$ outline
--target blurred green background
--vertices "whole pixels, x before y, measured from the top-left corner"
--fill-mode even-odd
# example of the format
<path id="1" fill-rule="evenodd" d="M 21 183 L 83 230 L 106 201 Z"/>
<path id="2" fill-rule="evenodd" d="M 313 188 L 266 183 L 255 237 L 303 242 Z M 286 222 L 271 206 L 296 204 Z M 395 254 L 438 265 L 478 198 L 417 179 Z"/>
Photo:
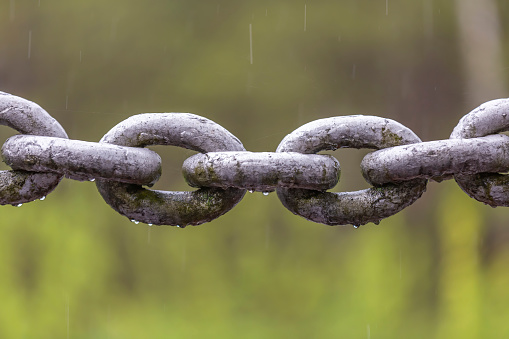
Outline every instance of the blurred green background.
<path id="1" fill-rule="evenodd" d="M 491 209 L 465 195 L 453 182 L 430 183 L 424 196 L 409 208 L 376 226 L 370 224 L 359 229 L 314 224 L 289 213 L 278 201 L 276 195 L 248 194 L 232 211 L 208 224 L 182 229 L 135 224 L 114 212 L 99 196 L 93 183 L 64 180 L 47 199 L 16 207 L 4 206 L 0 226 L 0 338 L 505 338 L 509 337 L 509 213 L 505 208 Z M 286 134 L 312 120 L 339 115 L 370 114 L 394 119 L 413 129 L 423 140 L 446 139 L 462 115 L 488 100 L 507 96 L 509 3 L 501 0 L 436 0 L 240 1 L 236 0 L 110 1 L 7 0 L 0 2 L 0 90 L 35 101 L 59 121 L 73 139 L 97 141 L 113 126 L 134 114 L 149 112 L 190 112 L 210 118 L 235 134 L 249 151 L 273 151 Z M 156 189 L 189 190 L 180 174 L 182 161 L 194 152 L 172 147 L 153 147 L 163 157 L 163 175 Z M 335 190 L 354 190 L 368 187 L 358 171 L 364 150 L 331 151 L 342 162 L 342 180 Z M 1 141 L 17 132 L 2 126 Z"/>

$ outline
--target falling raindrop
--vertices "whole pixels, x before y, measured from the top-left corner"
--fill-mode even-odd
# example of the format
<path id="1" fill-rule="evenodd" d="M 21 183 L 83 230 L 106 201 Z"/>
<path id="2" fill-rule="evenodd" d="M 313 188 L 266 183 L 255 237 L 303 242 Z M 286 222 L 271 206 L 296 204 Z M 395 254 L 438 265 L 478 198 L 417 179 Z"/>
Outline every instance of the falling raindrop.
<path id="1" fill-rule="evenodd" d="M 253 51 L 252 34 L 252 25 L 250 22 L 249 27 L 249 31 L 250 47 L 250 63 L 252 66 L 253 62 Z"/>
<path id="2" fill-rule="evenodd" d="M 187 264 L 187 248 L 185 242 L 182 245 L 182 253 L 181 268 L 183 272 L 186 268 Z"/>
<path id="3" fill-rule="evenodd" d="M 32 58 L 31 57 L 31 51 L 32 35 L 32 31 L 30 30 L 29 29 L 28 45 L 28 59 Z"/>
<path id="4" fill-rule="evenodd" d="M 402 274 L 402 254 L 400 249 L 399 254 L 399 277 L 401 280 Z"/>
<path id="5" fill-rule="evenodd" d="M 16 207 L 20 207 L 24 204 L 20 203 L 16 205 Z"/>
<path id="6" fill-rule="evenodd" d="M 307 6 L 305 3 L 304 8 L 304 31 L 308 30 L 307 29 Z"/>
<path id="7" fill-rule="evenodd" d="M 93 178 L 92 178 L 88 181 L 93 182 L 97 179 Z"/>
<path id="8" fill-rule="evenodd" d="M 67 338 L 69 338 L 70 321 L 69 314 L 69 297 L 70 296 L 66 295 L 66 301 L 65 305 L 66 309 L 66 316 Z"/>
<path id="9" fill-rule="evenodd" d="M 354 228 L 357 229 L 361 226 L 359 225 L 353 225 Z"/>
<path id="10" fill-rule="evenodd" d="M 45 200 L 46 196 L 44 196 L 40 198 L 40 202 L 41 201 Z"/>
<path id="11" fill-rule="evenodd" d="M 9 17 L 11 22 L 14 21 L 15 17 L 15 0 L 10 0 L 10 4 Z"/>
<path id="12" fill-rule="evenodd" d="M 264 192 L 262 193 L 264 196 L 268 196 L 270 192 Z"/>
<path id="13" fill-rule="evenodd" d="M 268 249 L 269 247 L 270 231 L 270 224 L 268 224 L 266 225 L 265 234 L 265 248 Z"/>

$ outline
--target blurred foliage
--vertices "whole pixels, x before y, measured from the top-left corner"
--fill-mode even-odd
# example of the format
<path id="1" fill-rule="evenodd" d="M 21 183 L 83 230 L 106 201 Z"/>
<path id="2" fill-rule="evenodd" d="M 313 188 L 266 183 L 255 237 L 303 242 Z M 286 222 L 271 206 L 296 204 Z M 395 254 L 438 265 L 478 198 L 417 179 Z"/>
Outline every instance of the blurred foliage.
<path id="1" fill-rule="evenodd" d="M 182 229 L 136 225 L 118 215 L 103 202 L 92 184 L 65 180 L 47 199 L 16 207 L 5 206 L 0 229 L 0 338 L 283 338 L 507 338 L 509 334 L 509 274 L 506 268 L 509 257 L 508 211 L 491 209 L 467 197 L 453 182 L 431 183 L 423 198 L 403 212 L 382 222 L 380 226 L 369 225 L 358 229 L 317 225 L 290 214 L 273 195 L 249 194 L 230 213 L 208 224 Z M 298 1 L 98 1 L 12 0 L 0 2 L 0 89 L 37 102 L 61 122 L 71 138 L 94 141 L 128 116 L 144 112 L 186 111 L 205 116 L 231 130 L 250 151 L 273 151 L 285 135 L 306 122 L 335 115 L 368 114 L 396 119 L 415 131 L 423 140 L 447 138 L 460 117 L 471 109 L 465 96 L 466 73 L 462 67 L 455 7 L 459 2 L 431 0 L 415 1 L 390 0 Z M 188 189 L 180 175 L 181 162 L 193 152 L 166 147 L 155 148 L 163 157 L 164 173 L 158 189 Z M 364 152 L 343 150 L 334 152 L 344 167 L 339 191 L 365 186 L 357 169 Z M 502 49 L 507 55 L 508 4 L 499 0 L 498 12 L 502 26 Z M 252 25 L 253 64 L 250 60 L 249 25 Z M 500 74 L 507 80 L 509 65 L 500 65 Z M 4 127 L 0 132 L 2 138 L 16 133 Z"/>

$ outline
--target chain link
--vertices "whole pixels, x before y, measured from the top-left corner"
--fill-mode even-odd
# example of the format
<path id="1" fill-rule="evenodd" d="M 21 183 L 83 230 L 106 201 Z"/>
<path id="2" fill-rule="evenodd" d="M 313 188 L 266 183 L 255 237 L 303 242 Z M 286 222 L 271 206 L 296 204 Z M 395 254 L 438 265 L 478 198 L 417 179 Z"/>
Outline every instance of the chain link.
<path id="1" fill-rule="evenodd" d="M 285 207 L 293 213 L 312 221 L 329 225 L 337 225 L 352 224 L 358 226 L 369 222 L 378 223 L 383 219 L 396 213 L 411 204 L 421 196 L 426 187 L 426 180 L 417 179 L 403 184 L 387 184 L 355 192 L 343 192 L 339 193 L 310 191 L 312 190 L 279 188 L 277 192 L 279 198 Z M 379 149 L 418 142 L 422 141 L 409 129 L 395 121 L 373 116 L 342 116 L 317 120 L 304 125 L 285 137 L 278 147 L 276 152 L 289 152 L 316 153 L 323 150 L 335 150 L 339 148 L 359 148 Z"/>
<path id="2" fill-rule="evenodd" d="M 23 134 L 43 136 L 50 136 L 68 139 L 67 135 L 62 126 L 43 109 L 33 102 L 0 91 L 0 124 L 8 126 Z M 58 184 L 62 178 L 62 174 L 28 172 L 16 170 L 12 171 L 0 171 L 0 205 L 8 204 L 17 205 L 44 197 L 52 191 Z"/>
<path id="3" fill-rule="evenodd" d="M 139 185 L 128 184 L 104 179 L 97 179 L 97 185 L 98 189 L 104 200 L 118 212 L 132 220 L 150 224 L 183 226 L 190 225 L 197 225 L 213 220 L 233 208 L 243 197 L 246 191 L 234 188 L 225 189 L 204 187 L 192 192 L 158 191 L 146 189 Z M 187 113 L 155 113 L 151 114 L 141 114 L 130 117 L 114 127 L 99 142 L 134 147 L 142 147 L 150 145 L 169 145 L 182 147 L 200 152 L 231 151 L 246 151 L 241 142 L 224 128 L 208 119 Z"/>
<path id="4" fill-rule="evenodd" d="M 451 139 L 472 138 L 477 138 L 488 135 L 509 130 L 509 99 L 497 99 L 483 104 L 461 119 L 459 123 L 454 129 L 450 137 Z M 494 207 L 499 206 L 509 206 L 509 176 L 504 174 L 492 173 L 485 173 L 489 171 L 478 171 L 481 173 L 455 173 L 455 179 L 459 186 L 471 197 L 479 201 Z M 507 172 L 509 167 L 495 171 L 489 172 Z M 502 155 L 506 160 L 509 156 L 509 152 Z M 483 153 L 487 152 L 483 149 Z"/>
<path id="5" fill-rule="evenodd" d="M 161 174 L 161 159 L 157 153 L 148 149 L 118 146 L 109 144 L 88 142 L 51 137 L 47 137 L 23 135 L 17 135 L 8 139 L 4 144 L 3 156 L 5 163 L 14 169 L 35 172 L 49 172 L 64 175 L 68 178 L 81 181 L 93 181 L 97 178 L 106 179 L 114 179 L 118 181 L 152 186 L 159 178 Z"/>
<path id="6" fill-rule="evenodd" d="M 183 173 L 188 184 L 194 187 L 219 187 L 224 188 L 235 187 L 252 191 L 270 192 L 279 187 L 303 188 L 322 191 L 332 188 L 339 182 L 340 167 L 339 162 L 333 157 L 329 155 L 311 155 L 292 152 L 282 153 L 261 152 L 257 153 L 249 152 L 211 152 L 203 154 L 197 154 L 186 159 L 183 165 Z"/>
<path id="7" fill-rule="evenodd" d="M 241 142 L 227 130 L 210 120 L 190 113 L 149 113 L 132 116 L 112 128 L 98 143 L 69 139 L 61 125 L 36 103 L 0 91 L 0 123 L 22 133 L 8 139 L 2 146 L 3 159 L 13 170 L 0 172 L 0 204 L 16 205 L 43 198 L 57 186 L 63 176 L 77 180 L 95 180 L 99 193 L 112 208 L 132 221 L 158 225 L 198 225 L 213 220 L 233 208 L 243 197 L 247 190 L 267 193 L 276 190 L 281 203 L 293 213 L 315 222 L 332 225 L 377 223 L 409 206 L 424 193 L 428 179 L 439 181 L 453 178 L 468 195 L 491 206 L 509 206 L 509 176 L 500 173 L 509 171 L 509 136 L 497 133 L 509 130 L 509 99 L 493 100 L 482 105 L 463 117 L 447 140 L 423 142 L 408 128 L 393 120 L 372 116 L 341 116 L 317 120 L 304 125 L 286 136 L 275 152 L 247 152 Z M 161 160 L 158 154 L 143 147 L 152 145 L 171 145 L 200 152 L 183 161 L 183 176 L 190 185 L 199 189 L 185 192 L 151 190 L 144 187 L 153 185 L 161 176 Z M 362 174 L 373 187 L 355 192 L 326 192 L 339 182 L 340 164 L 332 155 L 315 153 L 339 148 L 367 148 L 375 150 L 366 155 L 361 163 Z"/>

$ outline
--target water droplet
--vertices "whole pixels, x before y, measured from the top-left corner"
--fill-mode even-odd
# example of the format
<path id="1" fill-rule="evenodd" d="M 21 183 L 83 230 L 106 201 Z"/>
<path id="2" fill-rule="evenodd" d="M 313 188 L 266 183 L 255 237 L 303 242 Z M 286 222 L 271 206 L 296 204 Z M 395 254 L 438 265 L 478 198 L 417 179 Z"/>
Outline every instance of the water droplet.
<path id="1" fill-rule="evenodd" d="M 248 190 L 249 193 L 253 193 L 255 191 L 253 190 Z"/>
<path id="2" fill-rule="evenodd" d="M 132 219 L 131 222 L 136 223 L 134 224 L 139 224 L 139 221 Z"/>
<path id="3" fill-rule="evenodd" d="M 353 225 L 354 228 L 357 229 L 361 226 L 359 225 Z"/>
<path id="4" fill-rule="evenodd" d="M 262 193 L 264 196 L 268 196 L 270 192 L 264 192 Z"/>
<path id="5" fill-rule="evenodd" d="M 24 204 L 20 203 L 16 205 L 16 207 L 20 207 Z"/>
<path id="6" fill-rule="evenodd" d="M 40 198 L 40 202 L 41 201 L 45 200 L 46 196 L 44 196 Z"/>
<path id="7" fill-rule="evenodd" d="M 95 181 L 95 178 L 93 178 L 88 181 L 93 182 Z"/>

